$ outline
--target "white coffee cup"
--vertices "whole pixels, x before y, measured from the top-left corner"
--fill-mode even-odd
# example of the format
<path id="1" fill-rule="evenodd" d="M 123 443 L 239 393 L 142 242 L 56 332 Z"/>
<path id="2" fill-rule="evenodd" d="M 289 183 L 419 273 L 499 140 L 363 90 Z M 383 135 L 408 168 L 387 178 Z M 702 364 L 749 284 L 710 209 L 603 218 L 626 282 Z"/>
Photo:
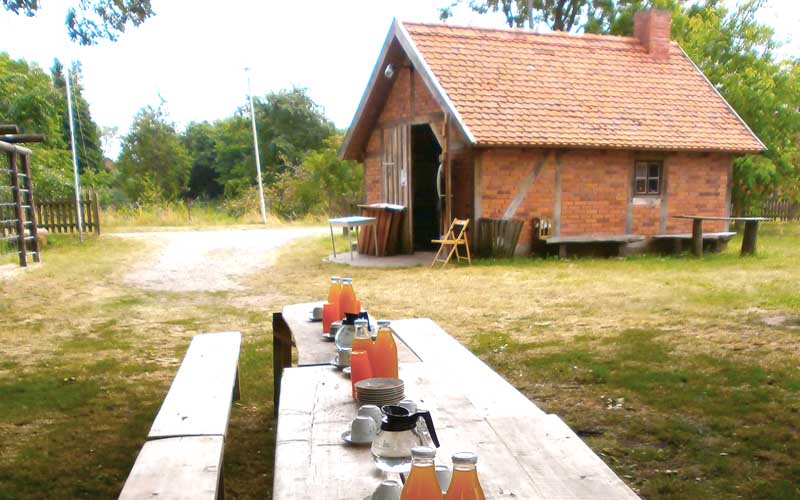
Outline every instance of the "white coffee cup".
<path id="1" fill-rule="evenodd" d="M 367 416 L 371 418 L 376 422 L 376 426 L 380 426 L 382 419 L 382 413 L 379 407 L 375 405 L 364 405 L 359 408 L 358 413 L 359 416 Z"/>
<path id="2" fill-rule="evenodd" d="M 399 402 L 398 405 L 406 409 L 411 414 L 413 414 L 417 412 L 417 405 L 415 401 L 408 399 L 406 399 Z"/>
<path id="3" fill-rule="evenodd" d="M 358 416 L 351 422 L 351 431 L 350 440 L 356 443 L 364 443 L 371 442 L 377 434 L 377 427 L 375 422 L 370 416 Z"/>
<path id="4" fill-rule="evenodd" d="M 399 500 L 402 493 L 402 486 L 399 481 L 393 480 L 384 480 L 376 489 L 372 495 L 370 500 Z"/>
<path id="5" fill-rule="evenodd" d="M 313 307 L 311 317 L 315 320 L 317 321 L 322 320 L 323 314 L 323 308 L 321 307 Z"/>
<path id="6" fill-rule="evenodd" d="M 344 349 L 339 349 L 336 358 L 335 363 L 340 367 L 345 367 L 350 366 L 351 350 L 350 348 L 342 348 Z"/>

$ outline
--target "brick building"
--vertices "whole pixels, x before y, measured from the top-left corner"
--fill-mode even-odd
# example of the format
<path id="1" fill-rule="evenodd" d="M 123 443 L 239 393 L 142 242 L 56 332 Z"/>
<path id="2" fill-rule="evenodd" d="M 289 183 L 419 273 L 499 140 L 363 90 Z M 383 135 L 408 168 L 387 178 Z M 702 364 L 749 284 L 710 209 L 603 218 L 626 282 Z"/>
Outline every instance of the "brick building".
<path id="1" fill-rule="evenodd" d="M 646 241 L 655 236 L 690 232 L 691 222 L 671 217 L 678 214 L 727 215 L 730 203 L 732 161 L 735 156 L 761 152 L 766 148 L 676 43 L 670 41 L 670 13 L 656 10 L 639 12 L 634 18 L 634 37 L 579 35 L 394 22 L 339 154 L 364 163 L 367 201 L 402 204 L 408 209 L 403 228 L 403 247 L 406 252 L 427 248 L 451 218 L 515 218 L 525 221 L 516 251 L 528 252 L 535 236 L 532 226 L 533 219 L 549 219 L 553 241 Z M 724 222 L 720 222 L 708 229 L 724 231 Z"/>

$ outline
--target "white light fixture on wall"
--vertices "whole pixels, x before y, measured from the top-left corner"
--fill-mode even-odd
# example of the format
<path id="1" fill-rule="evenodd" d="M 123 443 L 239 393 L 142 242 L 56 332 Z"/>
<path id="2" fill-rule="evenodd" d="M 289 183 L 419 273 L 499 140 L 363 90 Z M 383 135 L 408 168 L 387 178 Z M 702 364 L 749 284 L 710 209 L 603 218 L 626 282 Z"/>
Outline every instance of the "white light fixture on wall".
<path id="1" fill-rule="evenodd" d="M 384 71 L 384 74 L 386 78 L 390 79 L 393 77 L 395 70 L 394 71 L 394 66 L 391 64 L 387 64 L 387 65 Z"/>

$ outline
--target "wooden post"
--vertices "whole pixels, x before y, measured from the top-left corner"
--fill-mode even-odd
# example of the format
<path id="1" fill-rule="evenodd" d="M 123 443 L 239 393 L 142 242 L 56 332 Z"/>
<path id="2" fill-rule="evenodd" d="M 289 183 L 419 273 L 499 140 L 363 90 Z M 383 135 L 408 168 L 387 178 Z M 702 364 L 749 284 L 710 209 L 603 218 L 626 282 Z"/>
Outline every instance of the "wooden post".
<path id="1" fill-rule="evenodd" d="M 698 257 L 702 257 L 703 253 L 703 237 L 702 222 L 703 222 L 701 218 L 694 218 L 692 228 L 692 254 Z"/>
<path id="2" fill-rule="evenodd" d="M 11 173 L 12 189 L 12 195 L 14 203 L 14 209 L 16 221 L 16 226 L 18 239 L 19 261 L 21 267 L 27 267 L 27 252 L 25 238 L 25 223 L 24 210 L 22 207 L 22 198 L 20 190 L 17 160 L 17 154 L 11 151 L 8 155 Z"/>
<path id="3" fill-rule="evenodd" d="M 745 223 L 743 238 L 740 256 L 751 255 L 755 255 L 756 251 L 757 237 L 759 221 L 757 220 L 747 220 Z"/>
<path id="4" fill-rule="evenodd" d="M 96 190 L 91 190 L 92 214 L 95 235 L 97 236 L 101 235 L 100 226 L 99 205 L 98 198 Z"/>
<path id="5" fill-rule="evenodd" d="M 292 343 L 291 332 L 280 311 L 273 313 L 273 377 L 274 399 L 274 413 L 277 418 L 279 408 L 280 390 L 283 369 L 291 366 L 291 351 Z"/>

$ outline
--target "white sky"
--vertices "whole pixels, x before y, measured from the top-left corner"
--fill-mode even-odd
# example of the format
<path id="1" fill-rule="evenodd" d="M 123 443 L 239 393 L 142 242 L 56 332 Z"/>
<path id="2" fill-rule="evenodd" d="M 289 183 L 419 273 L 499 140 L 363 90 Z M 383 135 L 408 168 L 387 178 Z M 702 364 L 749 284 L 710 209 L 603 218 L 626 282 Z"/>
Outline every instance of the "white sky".
<path id="1" fill-rule="evenodd" d="M 240 0 L 232 3 L 215 0 L 156 0 L 152 2 L 157 15 L 123 35 L 117 43 L 103 42 L 97 46 L 81 47 L 69 41 L 64 23 L 66 2 L 46 1 L 35 18 L 19 17 L 0 9 L 0 50 L 36 63 L 48 72 L 56 56 L 66 65 L 77 58 L 83 65 L 85 94 L 95 121 L 102 126 L 115 126 L 124 135 L 135 113 L 145 105 L 158 105 L 159 95 L 164 98 L 170 117 L 181 129 L 187 122 L 225 118 L 246 102 L 246 76 L 242 68 L 250 67 L 254 96 L 296 85 L 308 88 L 310 94 L 340 129 L 348 127 L 393 18 L 411 21 L 438 21 L 438 7 L 450 4 L 450 0 Z M 784 54 L 800 56 L 800 36 L 791 37 L 800 24 L 800 0 L 773 0 L 762 15 L 762 21 L 774 27 L 780 39 L 788 41 Z M 502 17 L 481 16 L 461 8 L 451 22 L 458 24 L 502 26 Z M 116 158 L 119 144 L 111 144 L 105 154 Z M 234 7 L 224 11 L 219 5 Z"/>

